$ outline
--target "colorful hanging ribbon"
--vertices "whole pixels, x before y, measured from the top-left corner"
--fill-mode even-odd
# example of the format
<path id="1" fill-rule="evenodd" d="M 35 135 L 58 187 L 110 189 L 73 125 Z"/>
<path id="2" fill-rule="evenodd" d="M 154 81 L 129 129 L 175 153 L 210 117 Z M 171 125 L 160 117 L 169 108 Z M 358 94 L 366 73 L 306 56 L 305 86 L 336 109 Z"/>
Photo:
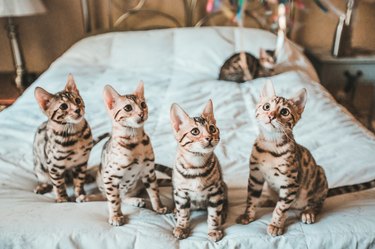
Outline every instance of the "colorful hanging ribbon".
<path id="1" fill-rule="evenodd" d="M 315 4 L 324 12 L 327 13 L 329 11 L 327 7 L 320 2 L 322 1 L 318 0 L 314 0 Z"/>
<path id="2" fill-rule="evenodd" d="M 243 15 L 244 9 L 243 9 L 245 4 L 245 0 L 238 0 L 237 3 L 237 10 L 235 18 L 236 22 L 240 25 L 238 26 L 243 26 Z"/>
<path id="3" fill-rule="evenodd" d="M 217 10 L 221 8 L 221 0 L 208 0 L 207 2 L 206 9 L 207 13 L 210 13 Z"/>

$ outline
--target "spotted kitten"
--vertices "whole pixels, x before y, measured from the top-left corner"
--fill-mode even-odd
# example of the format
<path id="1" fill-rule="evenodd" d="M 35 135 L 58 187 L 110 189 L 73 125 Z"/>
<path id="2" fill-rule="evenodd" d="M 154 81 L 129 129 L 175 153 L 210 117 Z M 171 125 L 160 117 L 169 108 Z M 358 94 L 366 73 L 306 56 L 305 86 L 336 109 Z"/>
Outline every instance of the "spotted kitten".
<path id="1" fill-rule="evenodd" d="M 314 223 L 317 215 L 321 210 L 326 197 L 349 192 L 361 190 L 375 186 L 375 180 L 367 183 L 341 187 L 329 190 L 326 177 L 323 168 L 317 165 L 311 153 L 304 147 L 296 143 L 293 136 L 292 130 L 300 118 L 305 106 L 307 97 L 306 90 L 303 89 L 292 98 L 288 99 L 282 97 L 276 96 L 272 83 L 269 81 L 264 87 L 258 104 L 256 108 L 256 118 L 259 124 L 260 132 L 254 144 L 250 159 L 250 173 L 248 185 L 247 207 L 243 215 L 238 218 L 237 222 L 243 224 L 247 224 L 251 222 L 255 219 L 255 210 L 265 182 L 266 182 L 269 190 L 277 203 L 272 216 L 272 220 L 268 227 L 268 233 L 273 236 L 277 236 L 283 234 L 288 209 L 293 208 L 301 210 L 301 222 L 309 224 Z"/>
<path id="2" fill-rule="evenodd" d="M 126 203 L 137 206 L 143 207 L 145 204 L 143 199 L 135 197 L 141 189 L 145 187 L 150 198 L 152 207 L 157 213 L 162 214 L 167 213 L 167 208 L 163 206 L 160 200 L 158 187 L 156 179 L 154 161 L 155 159 L 150 139 L 144 131 L 144 123 L 148 117 L 148 108 L 145 101 L 144 94 L 144 83 L 140 82 L 134 94 L 120 95 L 108 84 L 104 89 L 104 99 L 107 110 L 112 120 L 112 134 L 110 138 L 104 146 L 102 154 L 101 165 L 97 179 L 98 185 L 108 201 L 109 211 L 109 223 L 114 226 L 119 226 L 124 224 L 124 216 L 121 211 L 121 199 Z"/>
<path id="3" fill-rule="evenodd" d="M 172 104 L 170 115 L 171 121 L 176 139 L 178 143 L 177 156 L 172 178 L 174 199 L 176 210 L 176 215 L 177 223 L 173 233 L 176 238 L 181 239 L 188 237 L 189 233 L 189 228 L 190 210 L 199 209 L 208 209 L 208 235 L 209 239 L 216 241 L 220 240 L 223 236 L 222 226 L 225 221 L 227 210 L 227 187 L 223 180 L 220 166 L 218 160 L 213 151 L 220 140 L 220 132 L 216 125 L 216 121 L 214 117 L 212 101 L 210 100 L 207 104 L 203 112 L 200 117 L 190 117 L 176 104 Z"/>
<path id="4" fill-rule="evenodd" d="M 220 70 L 219 80 L 233 81 L 239 83 L 240 83 L 261 77 L 271 76 L 276 63 L 275 51 L 260 49 L 259 59 L 248 53 L 244 52 L 236 53 L 226 60 Z"/>
<path id="5" fill-rule="evenodd" d="M 48 118 L 48 120 L 40 125 L 35 136 L 33 148 L 34 158 L 34 171 L 38 180 L 38 184 L 34 191 L 40 195 L 51 191 L 53 186 L 56 196 L 56 202 L 64 202 L 68 201 L 68 196 L 66 192 L 65 177 L 67 171 L 72 169 L 73 175 L 74 193 L 77 198 L 83 198 L 85 194 L 83 186 L 86 174 L 87 162 L 93 145 L 93 141 L 90 128 L 87 122 L 84 118 L 85 110 L 85 106 L 77 88 L 72 75 L 69 76 L 64 90 L 55 94 L 48 93 L 44 88 L 37 87 L 35 90 L 35 97 L 41 109 Z"/>

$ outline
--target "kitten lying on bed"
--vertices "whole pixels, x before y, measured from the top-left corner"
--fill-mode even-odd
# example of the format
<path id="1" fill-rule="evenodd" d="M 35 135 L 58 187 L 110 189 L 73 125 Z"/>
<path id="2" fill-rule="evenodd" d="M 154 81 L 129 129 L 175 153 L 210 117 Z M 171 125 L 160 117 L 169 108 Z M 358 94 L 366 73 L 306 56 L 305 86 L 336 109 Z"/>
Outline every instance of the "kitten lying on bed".
<path id="1" fill-rule="evenodd" d="M 315 223 L 316 215 L 321 211 L 325 198 L 329 196 L 361 190 L 375 186 L 375 180 L 367 183 L 341 187 L 333 189 L 328 189 L 327 180 L 323 168 L 317 165 L 311 153 L 304 147 L 296 143 L 293 136 L 292 130 L 300 118 L 304 109 L 307 97 L 306 89 L 302 89 L 295 97 L 288 99 L 282 97 L 276 96 L 272 83 L 269 81 L 264 87 L 258 104 L 256 108 L 256 118 L 259 124 L 260 132 L 253 147 L 250 160 L 250 175 L 248 185 L 248 189 L 247 206 L 245 212 L 237 220 L 238 223 L 245 224 L 252 222 L 255 218 L 255 211 L 258 200 L 261 195 L 264 183 L 266 182 L 271 193 L 277 202 L 276 206 L 273 213 L 271 222 L 268 226 L 268 233 L 274 236 L 283 235 L 285 222 L 287 217 L 287 211 L 291 208 L 301 209 L 301 221 L 308 224 Z"/>
<path id="2" fill-rule="evenodd" d="M 220 70 L 219 79 L 220 80 L 232 81 L 240 83 L 261 77 L 265 77 L 273 75 L 273 70 L 275 66 L 276 62 L 275 51 L 261 49 L 260 48 L 259 59 L 248 53 L 244 52 L 236 53 L 226 60 Z"/>
<path id="3" fill-rule="evenodd" d="M 84 198 L 85 192 L 83 187 L 86 175 L 87 162 L 93 145 L 93 141 L 90 128 L 87 122 L 84 118 L 85 110 L 85 106 L 83 100 L 80 95 L 72 75 L 69 75 L 67 83 L 64 90 L 55 94 L 48 93 L 47 91 L 39 87 L 35 88 L 35 97 L 41 109 L 48 118 L 48 120 L 40 125 L 35 136 L 33 148 L 34 158 L 34 171 L 38 180 L 38 184 L 35 190 L 36 193 L 43 194 L 52 190 L 52 185 L 55 191 L 57 202 L 65 202 L 69 200 L 66 192 L 65 179 L 67 170 L 72 170 L 73 174 L 74 194 L 78 199 Z"/>
<path id="4" fill-rule="evenodd" d="M 216 126 L 216 121 L 214 117 L 211 99 L 206 106 L 201 116 L 191 118 L 176 104 L 172 104 L 170 115 L 173 128 L 178 145 L 177 156 L 172 178 L 174 199 L 176 210 L 176 215 L 177 223 L 173 233 L 176 238 L 181 239 L 188 237 L 189 233 L 190 209 L 208 209 L 208 233 L 209 239 L 216 241 L 220 240 L 223 236 L 222 226 L 225 221 L 227 213 L 227 187 L 223 180 L 220 166 L 218 160 L 213 151 L 220 140 L 220 134 L 219 130 Z"/>
<path id="5" fill-rule="evenodd" d="M 167 208 L 163 206 L 160 200 L 158 187 L 155 174 L 154 155 L 150 139 L 144 130 L 143 126 L 148 117 L 148 108 L 145 101 L 144 94 L 144 87 L 143 82 L 140 82 L 134 94 L 123 95 L 119 95 L 111 86 L 107 85 L 104 90 L 104 99 L 107 110 L 113 122 L 112 131 L 112 135 L 103 148 L 101 164 L 98 174 L 97 181 L 100 189 L 106 197 L 108 201 L 109 211 L 109 223 L 114 226 L 119 226 L 124 224 L 124 217 L 121 211 L 121 199 L 126 203 L 136 206 L 141 207 L 145 206 L 144 199 L 135 197 L 141 189 L 145 187 L 150 198 L 152 207 L 157 213 L 162 214 L 167 213 Z M 85 201 L 90 201 L 90 199 L 85 199 Z"/>

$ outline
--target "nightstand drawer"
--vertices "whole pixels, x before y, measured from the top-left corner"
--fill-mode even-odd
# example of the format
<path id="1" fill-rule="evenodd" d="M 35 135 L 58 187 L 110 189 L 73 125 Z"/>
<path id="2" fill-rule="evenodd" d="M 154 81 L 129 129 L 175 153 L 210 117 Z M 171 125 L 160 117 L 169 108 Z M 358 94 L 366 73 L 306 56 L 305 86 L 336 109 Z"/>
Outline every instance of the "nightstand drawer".
<path id="1" fill-rule="evenodd" d="M 1 72 L 0 75 L 0 105 L 7 106 L 11 105 L 19 96 L 19 92 L 14 82 L 14 77 L 16 76 L 12 73 L 5 73 Z"/>
<path id="2" fill-rule="evenodd" d="M 329 53 L 331 52 L 316 48 L 314 49 L 310 49 L 306 51 L 306 54 L 312 63 L 318 74 L 319 78 L 321 82 L 330 92 L 335 93 L 339 89 L 343 89 L 348 77 L 345 75 L 347 71 L 352 77 L 358 74 L 356 73 L 361 73 L 361 75 L 358 79 L 359 82 L 366 84 L 371 84 L 375 85 L 375 55 L 352 57 L 348 57 L 342 58 L 334 57 Z"/>
<path id="3" fill-rule="evenodd" d="M 373 121 L 375 124 L 375 55 L 340 58 L 332 56 L 329 51 L 316 48 L 307 50 L 306 49 L 305 53 L 312 63 L 318 74 L 321 84 L 325 86 L 337 100 L 349 110 L 370 129 L 374 131 Z"/>

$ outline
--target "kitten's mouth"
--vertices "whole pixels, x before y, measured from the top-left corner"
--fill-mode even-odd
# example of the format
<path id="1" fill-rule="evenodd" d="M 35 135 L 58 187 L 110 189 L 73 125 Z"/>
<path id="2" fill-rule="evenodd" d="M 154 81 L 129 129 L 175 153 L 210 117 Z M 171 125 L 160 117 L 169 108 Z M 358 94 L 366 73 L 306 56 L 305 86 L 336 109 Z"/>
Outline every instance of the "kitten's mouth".
<path id="1" fill-rule="evenodd" d="M 144 121 L 144 118 L 140 118 L 137 122 L 137 124 L 141 124 L 144 123 L 145 119 Z"/>
<path id="2" fill-rule="evenodd" d="M 82 120 L 83 116 L 81 115 L 77 115 L 76 117 L 72 117 L 68 118 L 67 122 L 70 123 L 78 123 Z"/>
<path id="3" fill-rule="evenodd" d="M 77 116 L 72 118 L 72 120 L 80 122 L 79 121 L 84 117 L 81 115 L 77 115 Z"/>
<path id="4" fill-rule="evenodd" d="M 208 144 L 208 145 L 205 146 L 205 148 L 213 148 L 214 147 L 212 143 L 211 142 L 210 140 Z"/>
<path id="5" fill-rule="evenodd" d="M 272 121 L 268 121 L 270 122 L 265 122 L 266 125 L 270 125 L 274 128 L 276 128 L 274 124 L 272 124 Z"/>

